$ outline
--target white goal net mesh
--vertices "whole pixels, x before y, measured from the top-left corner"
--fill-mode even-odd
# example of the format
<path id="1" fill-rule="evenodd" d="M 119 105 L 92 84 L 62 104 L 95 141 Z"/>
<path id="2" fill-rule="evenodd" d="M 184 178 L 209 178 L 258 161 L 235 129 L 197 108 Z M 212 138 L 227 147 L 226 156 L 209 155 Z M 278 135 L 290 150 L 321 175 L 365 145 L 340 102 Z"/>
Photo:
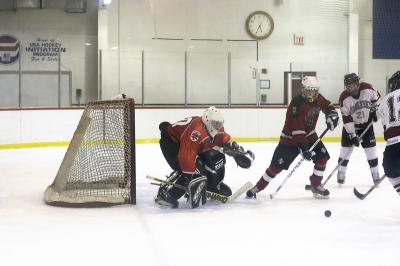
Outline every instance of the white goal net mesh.
<path id="1" fill-rule="evenodd" d="M 135 204 L 135 166 L 134 105 L 133 99 L 89 102 L 83 114 L 53 183 L 45 190 L 44 197 L 46 203 L 56 205 L 93 204 L 117 204 L 130 203 Z"/>

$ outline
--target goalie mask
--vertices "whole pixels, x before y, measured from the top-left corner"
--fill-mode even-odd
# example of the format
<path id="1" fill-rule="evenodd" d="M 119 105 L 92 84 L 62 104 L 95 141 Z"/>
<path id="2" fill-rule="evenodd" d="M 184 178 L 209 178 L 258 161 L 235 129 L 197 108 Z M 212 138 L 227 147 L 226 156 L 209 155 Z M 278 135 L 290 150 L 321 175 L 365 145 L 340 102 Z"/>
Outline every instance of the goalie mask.
<path id="1" fill-rule="evenodd" d="M 319 87 L 318 80 L 313 76 L 304 76 L 302 80 L 302 95 L 307 101 L 311 103 L 315 101 L 315 100 L 318 96 L 319 91 Z"/>
<path id="2" fill-rule="evenodd" d="M 357 96 L 359 92 L 359 90 L 360 82 L 359 84 L 360 78 L 355 73 L 351 73 L 344 76 L 344 84 L 345 88 L 349 93 L 349 94 L 353 96 Z"/>
<path id="3" fill-rule="evenodd" d="M 204 112 L 202 116 L 202 121 L 205 125 L 206 129 L 211 137 L 214 138 L 218 132 L 223 126 L 224 122 L 224 119 L 222 114 L 216 107 L 212 106 L 207 109 Z"/>
<path id="4" fill-rule="evenodd" d="M 398 89 L 400 89 L 400 71 L 398 71 L 394 73 L 388 81 L 388 87 L 390 92 L 394 91 Z"/>

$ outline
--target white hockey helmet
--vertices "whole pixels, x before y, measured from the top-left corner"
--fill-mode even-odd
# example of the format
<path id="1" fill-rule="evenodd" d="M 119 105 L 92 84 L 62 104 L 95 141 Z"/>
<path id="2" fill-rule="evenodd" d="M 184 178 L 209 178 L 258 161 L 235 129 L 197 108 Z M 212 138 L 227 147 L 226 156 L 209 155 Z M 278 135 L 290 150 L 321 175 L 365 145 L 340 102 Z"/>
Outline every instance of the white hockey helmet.
<path id="1" fill-rule="evenodd" d="M 319 89 L 319 83 L 315 76 L 304 76 L 302 80 L 302 96 L 306 98 L 308 102 L 312 102 L 318 97 Z"/>
<path id="2" fill-rule="evenodd" d="M 219 129 L 223 127 L 224 121 L 223 115 L 222 114 L 216 107 L 212 106 L 207 109 L 204 112 L 202 116 L 202 121 L 204 124 L 210 136 L 214 138 L 218 132 Z"/>

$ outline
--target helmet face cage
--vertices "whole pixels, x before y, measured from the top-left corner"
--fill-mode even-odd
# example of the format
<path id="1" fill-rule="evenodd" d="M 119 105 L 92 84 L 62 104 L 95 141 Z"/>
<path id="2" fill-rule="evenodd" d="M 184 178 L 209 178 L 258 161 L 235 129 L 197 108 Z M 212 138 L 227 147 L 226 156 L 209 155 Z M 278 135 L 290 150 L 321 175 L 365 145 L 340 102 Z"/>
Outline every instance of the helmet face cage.
<path id="1" fill-rule="evenodd" d="M 211 122 L 211 126 L 216 130 L 218 130 L 222 128 L 223 126 L 223 121 L 219 121 L 211 120 L 213 121 L 209 121 Z"/>
<path id="2" fill-rule="evenodd" d="M 398 89 L 400 89 L 400 71 L 398 71 L 394 73 L 388 81 L 388 85 L 389 89 L 390 92 L 394 91 Z"/>
<path id="3" fill-rule="evenodd" d="M 345 75 L 344 80 L 344 84 L 345 88 L 349 93 L 349 94 L 353 95 L 353 96 L 358 94 L 359 90 L 359 88 L 360 82 L 359 84 L 360 78 L 354 73 L 349 74 Z"/>
<path id="4" fill-rule="evenodd" d="M 302 95 L 306 98 L 308 102 L 312 102 L 318 97 L 319 87 L 317 87 L 303 86 Z"/>
<path id="5" fill-rule="evenodd" d="M 302 96 L 309 102 L 314 102 L 315 100 L 318 96 L 319 89 L 319 85 L 317 80 L 316 77 L 312 76 L 305 76 L 302 81 L 303 88 L 302 89 Z"/>

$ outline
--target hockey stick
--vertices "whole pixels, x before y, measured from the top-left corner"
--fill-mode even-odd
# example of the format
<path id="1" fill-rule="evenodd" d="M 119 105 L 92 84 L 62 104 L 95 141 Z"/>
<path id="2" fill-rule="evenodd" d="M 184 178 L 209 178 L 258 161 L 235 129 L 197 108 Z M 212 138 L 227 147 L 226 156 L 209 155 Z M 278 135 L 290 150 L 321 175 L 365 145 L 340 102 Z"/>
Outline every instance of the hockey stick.
<path id="1" fill-rule="evenodd" d="M 322 184 L 321 186 L 324 187 L 326 184 L 330 179 L 333 175 L 338 169 L 342 163 L 347 159 L 343 158 L 342 158 L 337 165 L 333 170 L 328 176 Z M 366 133 L 371 126 L 372 126 L 373 122 L 374 121 L 371 121 L 358 138 L 359 143 L 361 140 L 362 142 L 362 138 Z M 311 185 L 307 185 L 309 184 L 305 185 L 305 190 L 309 190 L 311 189 Z"/>
<path id="2" fill-rule="evenodd" d="M 213 192 L 209 191 L 206 191 L 206 195 L 208 199 L 216 200 L 221 202 L 223 203 L 227 203 L 229 199 L 229 197 Z M 188 191 L 186 187 L 182 186 L 181 185 L 166 181 L 167 180 L 162 180 L 154 177 L 148 176 L 147 178 L 160 182 L 162 183 L 158 183 L 152 182 L 149 184 L 160 186 L 163 184 L 166 184 L 174 186 L 181 189 L 185 190 L 186 193 L 188 193 Z"/>
<path id="3" fill-rule="evenodd" d="M 375 184 L 364 194 L 361 193 L 354 187 L 353 191 L 356 197 L 361 200 L 365 199 L 382 181 L 386 178 L 386 177 L 385 173 L 378 181 L 376 184 Z"/>
<path id="4" fill-rule="evenodd" d="M 229 195 L 227 203 L 230 203 L 234 201 L 240 196 L 248 190 L 253 187 L 253 184 L 249 181 L 248 181 L 238 189 L 230 196 Z"/>
<path id="5" fill-rule="evenodd" d="M 206 190 L 207 198 L 214 200 L 216 200 L 223 203 L 230 203 L 237 199 L 238 197 L 244 193 L 254 185 L 249 181 L 248 181 L 237 190 L 230 196 L 221 195 L 221 194 L 215 192 L 207 191 Z M 187 188 L 178 184 L 173 183 L 159 178 L 148 175 L 147 174 L 146 178 L 165 184 L 171 185 L 184 190 L 187 192 Z M 150 183 L 156 185 L 161 185 L 154 183 Z"/>
<path id="6" fill-rule="evenodd" d="M 273 199 L 286 182 L 293 174 L 296 170 L 301 164 L 305 159 L 302 157 L 295 166 L 286 177 L 282 182 L 275 192 L 269 195 L 271 199 Z M 328 132 L 329 128 L 326 128 L 322 134 L 320 136 L 309 149 L 310 153 L 321 140 L 324 135 Z"/>
<path id="7" fill-rule="evenodd" d="M 149 179 L 165 184 L 174 186 L 183 190 L 185 190 L 185 192 L 187 192 L 187 188 L 184 186 L 177 184 L 174 183 L 166 180 L 160 179 L 159 178 L 148 175 L 147 174 L 146 178 Z M 153 182 L 151 184 L 155 185 L 159 185 L 161 184 L 153 183 Z"/>

